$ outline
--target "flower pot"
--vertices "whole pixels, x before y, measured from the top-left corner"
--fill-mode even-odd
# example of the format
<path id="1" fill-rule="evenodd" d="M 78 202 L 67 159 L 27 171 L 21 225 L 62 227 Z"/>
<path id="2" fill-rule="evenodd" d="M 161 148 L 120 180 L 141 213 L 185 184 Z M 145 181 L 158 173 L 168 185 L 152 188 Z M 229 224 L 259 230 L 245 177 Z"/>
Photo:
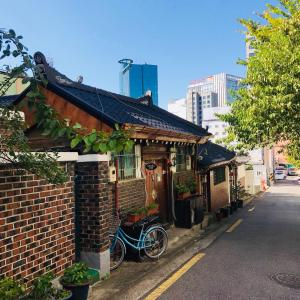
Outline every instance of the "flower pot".
<path id="1" fill-rule="evenodd" d="M 217 220 L 215 221 L 220 222 L 222 218 L 222 216 L 221 212 L 217 212 L 215 213 L 216 219 Z"/>
<path id="2" fill-rule="evenodd" d="M 86 300 L 88 299 L 89 285 L 90 285 L 89 283 L 80 285 L 67 285 L 63 283 L 62 284 L 64 289 L 66 289 L 72 292 L 72 295 L 68 298 L 65 299 L 76 300 Z"/>
<path id="3" fill-rule="evenodd" d="M 220 214 L 221 213 L 223 218 L 227 218 L 229 215 L 229 210 L 226 206 L 225 208 L 221 208 L 220 210 Z"/>
<path id="4" fill-rule="evenodd" d="M 153 209 L 149 209 L 148 212 L 148 216 L 153 215 L 159 214 L 158 213 L 158 208 L 151 208 Z"/>
<path id="5" fill-rule="evenodd" d="M 127 217 L 127 221 L 131 223 L 135 223 L 144 218 L 146 216 L 144 215 L 128 214 Z"/>
<path id="6" fill-rule="evenodd" d="M 232 209 L 233 207 L 233 211 L 236 211 L 237 209 L 237 202 L 236 201 L 232 201 L 231 204 Z"/>
<path id="7" fill-rule="evenodd" d="M 239 208 L 243 208 L 243 200 L 239 199 L 235 202 L 237 202 L 237 207 Z"/>

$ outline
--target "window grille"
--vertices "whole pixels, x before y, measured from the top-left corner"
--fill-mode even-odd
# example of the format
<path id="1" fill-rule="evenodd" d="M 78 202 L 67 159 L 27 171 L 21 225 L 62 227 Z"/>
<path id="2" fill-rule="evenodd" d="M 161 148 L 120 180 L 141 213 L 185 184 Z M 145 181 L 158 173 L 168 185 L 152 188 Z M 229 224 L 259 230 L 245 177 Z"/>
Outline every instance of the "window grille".
<path id="1" fill-rule="evenodd" d="M 225 169 L 224 167 L 220 167 L 218 168 L 213 171 L 214 173 L 213 172 L 214 178 L 214 185 L 216 185 L 225 181 L 226 179 Z"/>
<path id="2" fill-rule="evenodd" d="M 117 156 L 118 162 L 118 180 L 125 180 L 132 179 L 136 178 L 136 174 L 137 162 L 138 157 L 135 153 L 133 148 L 132 151 L 126 152 L 122 152 L 114 157 L 116 158 Z"/>

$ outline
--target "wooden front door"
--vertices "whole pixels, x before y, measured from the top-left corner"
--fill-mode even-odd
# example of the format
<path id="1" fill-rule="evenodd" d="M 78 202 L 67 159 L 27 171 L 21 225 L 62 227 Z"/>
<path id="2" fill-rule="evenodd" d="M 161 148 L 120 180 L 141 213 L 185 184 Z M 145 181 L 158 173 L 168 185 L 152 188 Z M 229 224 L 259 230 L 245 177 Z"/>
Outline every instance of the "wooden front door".
<path id="1" fill-rule="evenodd" d="M 157 159 L 159 160 L 144 161 L 144 167 L 146 178 L 147 205 L 154 203 L 158 204 L 159 208 L 159 213 L 162 220 L 167 220 L 168 215 L 168 211 L 167 184 L 167 176 L 166 163 L 164 159 Z M 156 164 L 156 168 L 153 170 L 148 170 L 145 166 L 150 163 Z"/>

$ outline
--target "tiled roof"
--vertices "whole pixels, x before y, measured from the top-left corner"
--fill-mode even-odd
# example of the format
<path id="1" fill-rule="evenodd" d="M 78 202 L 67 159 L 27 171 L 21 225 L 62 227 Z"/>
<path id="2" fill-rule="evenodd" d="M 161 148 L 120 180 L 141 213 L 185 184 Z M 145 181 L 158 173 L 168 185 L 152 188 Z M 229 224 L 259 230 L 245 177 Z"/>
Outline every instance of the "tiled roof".
<path id="1" fill-rule="evenodd" d="M 93 115 L 108 122 L 112 125 L 116 123 L 121 124 L 128 124 L 137 125 L 172 131 L 180 133 L 202 137 L 210 135 L 205 129 L 192 123 L 178 117 L 154 105 L 145 105 L 139 100 L 114 93 L 72 81 L 67 77 L 48 65 L 44 63 L 44 68 L 48 83 L 48 88 Z M 140 100 L 146 100 L 144 98 Z"/>
<path id="2" fill-rule="evenodd" d="M 0 107 L 6 107 L 12 105 L 15 100 L 17 99 L 18 95 L 10 95 L 8 96 L 1 96 L 0 99 Z"/>
<path id="3" fill-rule="evenodd" d="M 228 162 L 232 160 L 236 155 L 235 151 L 231 151 L 226 148 L 219 145 L 213 143 L 209 141 L 209 142 L 206 143 L 201 145 L 198 145 L 198 167 L 206 169 L 212 166 Z"/>

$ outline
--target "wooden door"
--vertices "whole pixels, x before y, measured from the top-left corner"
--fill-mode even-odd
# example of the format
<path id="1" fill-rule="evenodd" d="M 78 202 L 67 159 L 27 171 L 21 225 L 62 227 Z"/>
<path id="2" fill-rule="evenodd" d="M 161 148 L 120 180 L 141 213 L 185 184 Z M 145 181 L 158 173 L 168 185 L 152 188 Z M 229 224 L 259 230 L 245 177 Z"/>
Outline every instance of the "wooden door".
<path id="1" fill-rule="evenodd" d="M 144 161 L 144 168 L 146 177 L 147 205 L 154 203 L 158 204 L 159 208 L 159 213 L 162 220 L 167 220 L 168 215 L 167 182 L 167 178 L 166 163 L 164 159 L 158 160 Z M 153 170 L 149 170 L 145 167 L 148 163 L 152 163 L 156 165 L 156 168 Z"/>

